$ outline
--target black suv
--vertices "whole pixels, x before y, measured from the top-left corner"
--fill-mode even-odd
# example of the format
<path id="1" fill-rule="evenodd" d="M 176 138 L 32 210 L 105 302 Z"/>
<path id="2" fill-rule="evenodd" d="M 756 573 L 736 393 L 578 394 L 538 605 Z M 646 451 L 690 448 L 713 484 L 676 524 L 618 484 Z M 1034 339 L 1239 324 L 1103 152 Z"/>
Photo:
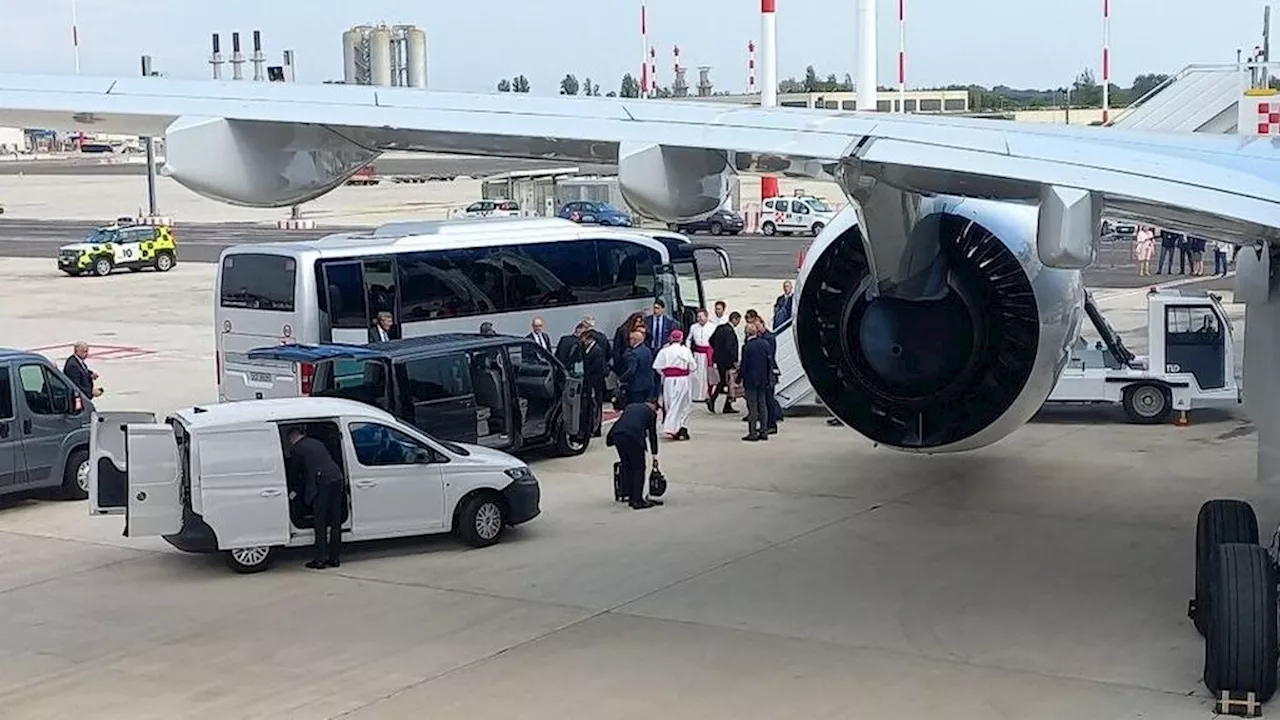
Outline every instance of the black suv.
<path id="1" fill-rule="evenodd" d="M 734 211 L 726 209 L 720 209 L 708 217 L 698 221 L 675 224 L 669 224 L 668 228 L 673 232 L 690 235 L 700 232 L 707 232 L 716 236 L 724 234 L 737 235 L 744 230 L 745 224 L 743 217 Z"/>
<path id="2" fill-rule="evenodd" d="M 269 346 L 248 351 L 248 359 L 277 360 L 312 366 L 311 396 L 354 399 L 379 407 L 437 438 L 514 452 L 549 446 L 562 455 L 581 455 L 589 445 L 589 433 L 580 433 L 582 379 L 569 373 L 557 359 L 529 339 L 502 335 L 439 334 L 366 345 L 333 344 Z"/>

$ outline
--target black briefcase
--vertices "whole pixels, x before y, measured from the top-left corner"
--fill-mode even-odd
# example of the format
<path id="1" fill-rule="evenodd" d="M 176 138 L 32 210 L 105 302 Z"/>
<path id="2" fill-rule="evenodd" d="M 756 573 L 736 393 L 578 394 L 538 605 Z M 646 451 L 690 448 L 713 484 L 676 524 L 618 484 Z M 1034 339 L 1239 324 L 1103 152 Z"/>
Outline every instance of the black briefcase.
<path id="1" fill-rule="evenodd" d="M 623 486 L 623 482 L 620 462 L 613 463 L 613 485 L 615 502 L 627 502 L 629 498 L 627 493 Z"/>

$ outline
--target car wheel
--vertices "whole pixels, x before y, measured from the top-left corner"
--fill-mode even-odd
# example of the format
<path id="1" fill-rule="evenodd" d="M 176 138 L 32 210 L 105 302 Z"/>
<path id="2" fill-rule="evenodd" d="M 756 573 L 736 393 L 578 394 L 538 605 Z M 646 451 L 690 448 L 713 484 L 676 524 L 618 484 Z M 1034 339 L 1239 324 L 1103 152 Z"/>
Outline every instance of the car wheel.
<path id="1" fill-rule="evenodd" d="M 813 236 L 817 236 L 821 233 L 825 226 L 822 222 L 817 222 L 813 224 L 811 229 Z"/>
<path id="2" fill-rule="evenodd" d="M 723 234 L 723 226 L 718 222 L 713 222 L 710 226 L 710 233 L 714 236 L 719 236 Z"/>
<path id="3" fill-rule="evenodd" d="M 171 253 L 166 252 L 162 252 L 157 255 L 154 266 L 157 271 L 162 272 L 168 272 L 174 265 L 174 259 Z"/>
<path id="4" fill-rule="evenodd" d="M 109 275 L 114 267 L 113 262 L 110 258 L 104 257 L 99 257 L 94 262 L 93 269 L 95 274 L 100 277 Z"/>
<path id="5" fill-rule="evenodd" d="M 63 469 L 63 480 L 58 493 L 60 498 L 66 500 L 83 500 L 89 496 L 89 454 L 87 448 L 77 448 L 69 453 Z"/>
<path id="6" fill-rule="evenodd" d="M 459 510 L 455 529 L 461 540 L 472 547 L 481 548 L 490 546 L 498 542 L 506 525 L 505 511 L 497 493 L 484 492 L 472 496 L 465 501 Z"/>
<path id="7" fill-rule="evenodd" d="M 1171 400 L 1167 391 L 1162 387 L 1157 385 L 1144 383 L 1131 386 L 1125 389 L 1122 402 L 1127 415 L 1132 422 L 1139 424 L 1159 424 L 1167 421 L 1172 412 Z"/>
<path id="8" fill-rule="evenodd" d="M 261 572 L 269 568 L 274 557 L 275 548 L 268 546 L 257 546 L 253 547 L 232 549 L 224 552 L 225 561 L 231 570 L 240 574 L 251 574 Z"/>
<path id="9" fill-rule="evenodd" d="M 762 233 L 766 236 L 775 236 L 777 232 L 776 226 L 771 222 L 765 222 L 761 227 Z"/>
<path id="10" fill-rule="evenodd" d="M 590 437 L 576 438 L 572 437 L 564 428 L 563 423 L 561 423 L 561 427 L 557 434 L 555 446 L 558 455 L 565 457 L 577 456 L 583 454 L 588 448 L 590 444 Z"/>

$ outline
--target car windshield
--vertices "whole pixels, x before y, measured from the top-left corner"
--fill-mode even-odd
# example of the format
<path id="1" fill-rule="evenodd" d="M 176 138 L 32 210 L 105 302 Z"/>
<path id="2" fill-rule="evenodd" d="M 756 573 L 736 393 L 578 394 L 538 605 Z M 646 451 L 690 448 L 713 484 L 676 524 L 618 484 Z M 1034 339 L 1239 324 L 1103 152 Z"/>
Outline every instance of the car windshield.
<path id="1" fill-rule="evenodd" d="M 604 202 L 596 202 L 588 205 L 588 209 L 598 212 L 611 212 L 616 213 L 620 211 L 609 204 Z"/>
<path id="2" fill-rule="evenodd" d="M 110 228 L 100 228 L 95 230 L 86 238 L 85 242 L 96 244 L 101 244 L 113 242 L 117 235 L 117 230 Z"/>
<path id="3" fill-rule="evenodd" d="M 824 202 L 818 199 L 810 199 L 809 203 L 814 210 L 818 212 L 831 212 L 830 207 Z"/>

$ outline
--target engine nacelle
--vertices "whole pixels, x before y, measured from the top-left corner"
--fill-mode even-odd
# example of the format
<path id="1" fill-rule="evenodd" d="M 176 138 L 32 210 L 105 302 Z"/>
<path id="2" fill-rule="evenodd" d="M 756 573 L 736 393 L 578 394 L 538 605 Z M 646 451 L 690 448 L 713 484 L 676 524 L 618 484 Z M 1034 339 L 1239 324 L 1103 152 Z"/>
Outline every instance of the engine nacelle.
<path id="1" fill-rule="evenodd" d="M 356 171 L 376 158 L 380 153 L 361 146 L 321 126 L 236 121 L 217 118 L 180 118 L 167 129 L 164 174 L 200 195 L 233 204 L 254 207 L 283 207 L 312 200 L 339 186 Z"/>
<path id="2" fill-rule="evenodd" d="M 735 173 L 725 153 L 714 150 L 644 144 L 622 143 L 619 149 L 618 182 L 620 191 L 627 204 L 638 214 L 668 223 L 693 222 L 707 217 L 723 206 L 730 196 Z"/>
<path id="3" fill-rule="evenodd" d="M 1084 287 L 1080 271 L 1051 269 L 1040 264 L 1035 241 L 1038 212 L 1036 206 L 969 199 L 936 197 L 924 199 L 919 218 L 909 236 L 911 242 L 938 242 L 947 268 L 945 296 L 917 302 L 871 293 L 876 239 L 865 240 L 853 209 L 844 210 L 816 239 L 801 270 L 794 330 L 799 357 L 817 395 L 839 419 L 873 441 L 899 449 L 920 452 L 948 452 L 974 449 L 996 442 L 1026 422 L 1043 405 L 1064 366 L 1081 321 Z"/>

